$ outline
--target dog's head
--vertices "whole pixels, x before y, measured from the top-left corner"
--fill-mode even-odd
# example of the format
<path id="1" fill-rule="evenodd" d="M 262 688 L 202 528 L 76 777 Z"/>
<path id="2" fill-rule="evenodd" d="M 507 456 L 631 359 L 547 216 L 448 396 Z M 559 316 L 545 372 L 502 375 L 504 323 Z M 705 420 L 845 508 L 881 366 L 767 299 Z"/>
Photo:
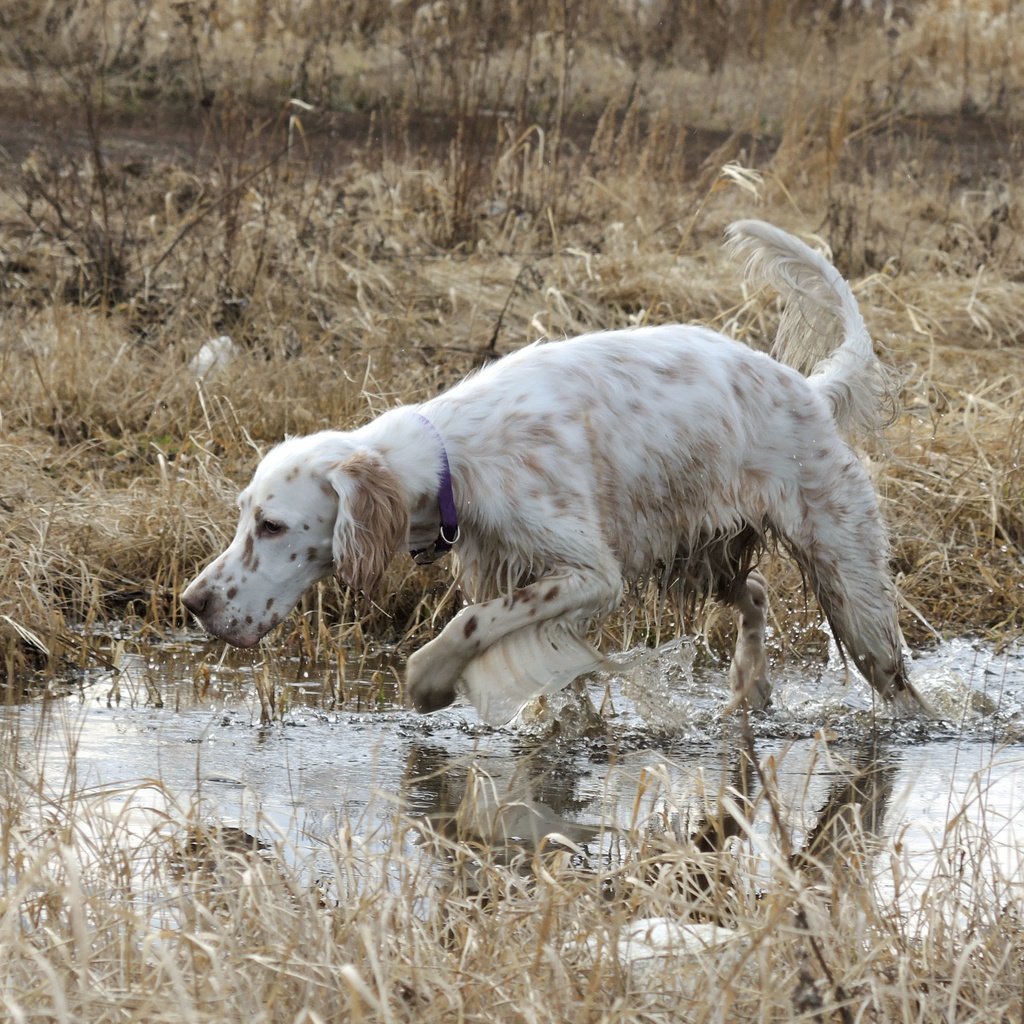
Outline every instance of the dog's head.
<path id="1" fill-rule="evenodd" d="M 408 531 L 408 506 L 398 481 L 377 453 L 356 446 L 346 435 L 334 434 L 291 439 L 269 452 L 258 467 L 251 482 L 239 496 L 239 523 L 231 544 L 186 589 L 181 600 L 210 633 L 238 647 L 252 647 L 290 612 L 308 587 L 334 570 L 345 584 L 370 593 L 379 582 L 393 553 L 405 542 Z"/>

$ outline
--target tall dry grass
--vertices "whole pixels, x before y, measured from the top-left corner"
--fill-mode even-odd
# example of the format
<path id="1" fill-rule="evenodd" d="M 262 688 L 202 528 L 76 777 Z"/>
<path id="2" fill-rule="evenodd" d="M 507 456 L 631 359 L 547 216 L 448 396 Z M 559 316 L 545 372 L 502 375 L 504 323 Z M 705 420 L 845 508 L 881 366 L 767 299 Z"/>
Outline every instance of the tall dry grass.
<path id="1" fill-rule="evenodd" d="M 768 764 L 738 761 L 733 783 L 717 792 L 679 792 L 656 770 L 643 779 L 632 814 L 619 828 L 587 838 L 555 834 L 532 842 L 519 827 L 523 804 L 493 799 L 491 779 L 473 775 L 446 814 L 416 819 L 375 806 L 313 850 L 298 847 L 256 808 L 241 827 L 223 827 L 156 781 L 110 791 L 89 791 L 74 778 L 49 778 L 30 751 L 39 735 L 3 736 L 23 753 L 20 765 L 3 768 L 0 858 L 5 879 L 0 915 L 4 1015 L 12 1021 L 469 1021 L 941 1021 L 1011 1021 L 1021 1015 L 1020 849 L 1008 848 L 998 816 L 978 815 L 972 798 L 951 808 L 951 825 L 922 864 L 897 837 L 878 838 L 892 792 L 883 766 L 829 763 L 836 785 L 813 824 L 793 819 Z M 52 719 L 44 728 L 69 731 L 71 724 Z"/>
<path id="2" fill-rule="evenodd" d="M 87 636 L 109 619 L 129 618 L 159 632 L 184 625 L 176 594 L 230 531 L 231 496 L 265 446 L 285 434 L 356 423 L 396 402 L 425 398 L 483 361 L 535 338 L 642 322 L 701 319 L 761 345 L 773 330 L 773 300 L 743 295 L 718 246 L 725 222 L 752 213 L 820 239 L 852 280 L 885 357 L 906 375 L 903 410 L 875 458 L 913 643 L 943 632 L 1005 632 L 1021 619 L 1021 396 L 1018 352 L 1024 318 L 1018 127 L 1011 100 L 1021 92 L 1015 4 L 927 4 L 847 10 L 798 0 L 731 9 L 711 47 L 703 5 L 516 4 L 507 15 L 466 1 L 428 4 L 140 3 L 57 4 L 41 1 L 5 10 L 0 79 L 6 185 L 1 193 L 4 321 L 0 351 L 3 582 L 0 596 L 7 679 L 29 663 L 80 664 L 94 653 Z M 441 587 L 436 576 L 396 566 L 392 595 L 362 621 L 393 640 L 423 627 Z M 228 369 L 196 381 L 186 367 L 205 340 L 227 332 L 241 349 Z M 780 626 L 800 600 L 800 584 L 781 566 L 774 582 Z M 352 604 L 330 587 L 318 602 L 337 615 Z M 26 96 L 51 126 L 25 119 Z"/>
<path id="3" fill-rule="evenodd" d="M 1002 631 L 1021 618 L 1021 401 L 1016 354 L 1022 327 L 1019 136 L 1009 100 L 1020 93 L 1014 4 L 930 4 L 847 13 L 805 2 L 774 2 L 726 19 L 712 51 L 697 6 L 517 5 L 507 18 L 470 3 L 379 5 L 106 3 L 31 4 L 7 11 L 3 62 L 7 164 L 3 220 L 3 540 L 9 566 L 0 593 L 8 679 L 45 654 L 49 667 L 90 656 L 76 629 L 127 616 L 159 630 L 183 625 L 176 594 L 230 529 L 230 497 L 264 446 L 284 434 L 355 423 L 395 402 L 427 397 L 479 363 L 536 337 L 639 322 L 702 319 L 761 344 L 772 332 L 773 304 L 740 295 L 735 269 L 723 264 L 718 245 L 725 222 L 750 212 L 819 236 L 854 282 L 877 340 L 906 378 L 904 409 L 876 460 L 914 642 L 939 632 Z M 425 574 L 396 569 L 393 599 L 375 612 L 374 628 L 400 638 L 425 620 Z M 228 370 L 196 382 L 185 366 L 205 340 L 224 332 L 242 348 Z M 54 132 L 28 122 L 12 103 L 25 94 L 54 117 Z M 781 570 L 776 605 L 783 617 L 800 587 Z M 327 593 L 328 608 L 347 608 L 342 595 Z"/>
<path id="4" fill-rule="evenodd" d="M 1024 614 L 1021 344 L 1024 310 L 1020 158 L 1021 12 L 1012 0 L 855 5 L 779 0 L 757 3 L 437 2 L 38 0 L 0 7 L 0 638 L 9 698 L 108 658 L 110 634 L 149 644 L 187 626 L 177 600 L 184 583 L 230 534 L 233 496 L 262 450 L 286 433 L 353 425 L 395 403 L 428 397 L 483 361 L 539 337 L 636 323 L 699 319 L 761 345 L 774 329 L 775 300 L 743 293 L 719 246 L 727 222 L 755 214 L 819 240 L 851 278 L 879 347 L 905 377 L 901 413 L 870 456 L 891 530 L 907 635 L 917 645 L 941 633 L 1017 637 Z M 155 783 L 130 794 L 85 792 L 74 777 L 55 781 L 32 756 L 34 736 L 5 733 L 0 823 L 2 1004 L 9 1020 L 782 1020 L 989 1021 L 1021 1018 L 1020 860 L 1007 862 L 996 821 L 953 816 L 932 875 L 920 876 L 897 842 L 878 847 L 863 800 L 813 847 L 797 849 L 766 765 L 747 796 L 772 822 L 759 839 L 744 830 L 744 790 L 716 794 L 701 832 L 675 835 L 671 793 L 657 785 L 605 860 L 553 844 L 512 850 L 476 834 L 473 791 L 452 824 L 355 822 L 319 854 L 324 876 L 283 836 L 262 850 Z M 327 584 L 273 638 L 278 649 L 310 651 L 423 639 L 447 590 L 442 573 L 395 563 L 385 599 L 369 609 Z M 801 581 L 784 565 L 770 567 L 779 654 L 808 635 Z M 619 942 L 637 922 L 674 921 L 670 954 L 639 963 Z M 196 380 L 187 367 L 205 341 L 225 333 L 239 346 L 231 364 Z M 685 944 L 707 940 L 710 920 L 724 942 L 708 954 Z M 612 644 L 637 625 L 630 617 L 610 627 Z"/>

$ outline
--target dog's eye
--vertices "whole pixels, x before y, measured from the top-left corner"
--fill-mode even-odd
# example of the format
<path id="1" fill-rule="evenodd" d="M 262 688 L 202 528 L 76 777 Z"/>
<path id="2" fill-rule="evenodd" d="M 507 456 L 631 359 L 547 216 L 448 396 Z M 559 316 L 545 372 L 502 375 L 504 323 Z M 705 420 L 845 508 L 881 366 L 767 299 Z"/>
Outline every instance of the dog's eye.
<path id="1" fill-rule="evenodd" d="M 260 522 L 259 531 L 262 535 L 273 536 L 284 532 L 286 528 L 285 524 L 273 520 L 265 519 Z"/>

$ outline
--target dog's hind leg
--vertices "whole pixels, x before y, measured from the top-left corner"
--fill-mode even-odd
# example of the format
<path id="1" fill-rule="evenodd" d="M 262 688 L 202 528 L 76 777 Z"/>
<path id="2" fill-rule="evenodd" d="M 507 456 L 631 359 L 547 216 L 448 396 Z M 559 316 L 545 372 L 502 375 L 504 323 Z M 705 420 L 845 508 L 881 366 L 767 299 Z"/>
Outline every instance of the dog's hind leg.
<path id="1" fill-rule="evenodd" d="M 765 643 L 768 603 L 764 578 L 755 570 L 738 580 L 725 600 L 737 610 L 737 641 L 729 676 L 733 696 L 731 706 L 737 707 L 744 703 L 750 710 L 763 710 L 770 701 L 772 686 L 768 675 Z"/>
<path id="2" fill-rule="evenodd" d="M 831 469 L 827 487 L 804 487 L 784 523 L 775 522 L 781 536 L 797 559 L 829 623 L 840 649 L 849 656 L 876 692 L 884 698 L 912 708 L 928 708 L 909 680 L 903 658 L 903 640 L 898 621 L 896 590 L 888 569 L 889 546 L 877 505 L 874 489 L 863 467 L 851 452 L 843 465 Z"/>
<path id="3" fill-rule="evenodd" d="M 851 658 L 858 669 L 881 697 L 910 709 L 927 710 L 927 705 L 909 680 L 903 654 L 903 640 L 898 621 L 895 586 L 885 572 L 864 573 L 861 566 L 819 560 L 806 567 L 812 588 L 827 618 L 840 649 Z"/>

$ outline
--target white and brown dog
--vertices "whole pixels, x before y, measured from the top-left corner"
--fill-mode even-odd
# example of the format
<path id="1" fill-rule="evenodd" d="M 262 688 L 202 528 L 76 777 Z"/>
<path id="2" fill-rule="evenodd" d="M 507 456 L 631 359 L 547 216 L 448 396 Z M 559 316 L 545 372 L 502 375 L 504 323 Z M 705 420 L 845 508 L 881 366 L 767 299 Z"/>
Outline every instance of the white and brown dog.
<path id="1" fill-rule="evenodd" d="M 727 231 L 734 250 L 747 258 L 748 277 L 775 285 L 788 300 L 772 358 L 700 326 L 665 326 L 613 331 L 524 347 L 423 404 L 395 408 L 351 433 L 329 431 L 286 440 L 267 454 L 239 499 L 240 521 L 233 541 L 184 592 L 183 602 L 209 632 L 237 646 L 250 647 L 287 615 L 307 587 L 334 571 L 350 586 L 372 591 L 396 551 L 439 553 L 454 545 L 460 583 L 470 603 L 408 661 L 407 690 L 416 707 L 429 711 L 450 703 L 461 684 L 486 720 L 507 721 L 524 702 L 604 663 L 586 634 L 621 603 L 625 590 L 653 577 L 691 598 L 713 595 L 737 608 L 740 632 L 730 677 L 737 697 L 763 707 L 770 692 L 765 666 L 766 589 L 753 565 L 768 541 L 777 541 L 797 559 L 843 650 L 881 696 L 920 703 L 905 671 L 886 536 L 871 481 L 840 432 L 877 429 L 887 395 L 887 380 L 848 284 L 825 259 L 792 236 L 762 222 L 742 221 Z"/>

